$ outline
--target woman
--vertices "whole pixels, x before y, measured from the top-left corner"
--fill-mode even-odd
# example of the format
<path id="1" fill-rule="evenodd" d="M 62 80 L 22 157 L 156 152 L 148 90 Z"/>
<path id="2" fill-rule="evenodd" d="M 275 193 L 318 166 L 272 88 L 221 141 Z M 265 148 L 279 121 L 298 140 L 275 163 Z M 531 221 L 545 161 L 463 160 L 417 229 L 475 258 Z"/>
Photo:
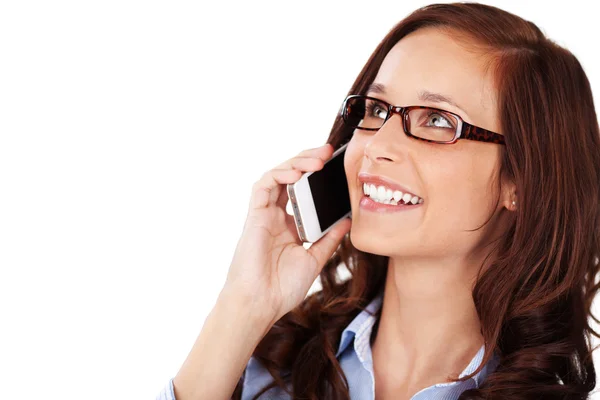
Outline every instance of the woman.
<path id="1" fill-rule="evenodd" d="M 591 303 L 597 291 L 600 209 L 600 135 L 590 85 L 580 64 L 572 54 L 546 38 L 536 25 L 493 6 L 439 3 L 418 9 L 394 27 L 377 47 L 353 85 L 334 124 L 326 146 L 305 151 L 268 172 L 254 185 L 247 220 L 222 291 L 183 367 L 159 396 L 172 399 L 376 399 L 586 399 L 596 382 L 590 346 Z M 284 211 L 287 200 L 285 185 L 297 181 L 303 172 L 319 170 L 335 149 L 348 142 L 344 163 L 350 191 L 352 220 L 345 219 L 307 251 L 298 239 L 292 217 Z M 324 289 L 304 298 L 317 276 Z M 402 207 L 396 204 L 407 192 L 418 200 Z M 344 281 L 337 276 L 342 262 L 352 275 Z M 364 202 L 384 203 L 375 210 L 364 207 Z"/>

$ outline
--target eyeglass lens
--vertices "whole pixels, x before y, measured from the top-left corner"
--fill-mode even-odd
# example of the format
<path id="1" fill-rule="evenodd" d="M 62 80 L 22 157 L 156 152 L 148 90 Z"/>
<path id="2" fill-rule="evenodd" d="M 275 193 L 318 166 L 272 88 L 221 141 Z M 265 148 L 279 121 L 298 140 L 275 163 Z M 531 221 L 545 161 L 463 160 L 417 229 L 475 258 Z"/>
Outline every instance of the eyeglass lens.
<path id="1" fill-rule="evenodd" d="M 430 140 L 445 142 L 453 139 L 461 122 L 453 115 L 434 108 L 422 107 L 410 109 L 408 113 L 407 128 L 408 132 L 415 136 Z M 356 97 L 348 99 L 343 115 L 344 121 L 353 128 L 358 128 L 377 129 L 381 128 L 386 120 L 389 109 L 387 103 L 363 97 Z"/>

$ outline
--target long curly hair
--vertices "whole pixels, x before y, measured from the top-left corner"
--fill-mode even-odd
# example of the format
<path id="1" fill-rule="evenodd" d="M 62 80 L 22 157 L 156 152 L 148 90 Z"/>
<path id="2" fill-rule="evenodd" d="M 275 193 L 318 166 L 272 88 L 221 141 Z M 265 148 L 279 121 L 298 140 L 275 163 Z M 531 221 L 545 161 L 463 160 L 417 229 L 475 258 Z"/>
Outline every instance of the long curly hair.
<path id="1" fill-rule="evenodd" d="M 592 301 L 599 287 L 596 278 L 599 269 L 600 239 L 600 133 L 589 82 L 582 67 L 575 56 L 546 37 L 535 24 L 496 7 L 474 3 L 431 4 L 418 9 L 394 26 L 376 48 L 347 94 L 363 94 L 376 75 L 388 51 L 407 34 L 424 27 L 437 27 L 476 51 L 487 56 L 498 93 L 498 111 L 506 143 L 501 162 L 501 172 L 512 179 L 521 200 L 507 229 L 495 245 L 496 255 L 489 267 L 479 273 L 472 294 L 480 320 L 485 344 L 485 353 L 479 368 L 459 381 L 469 379 L 481 370 L 496 351 L 500 357 L 498 366 L 479 387 L 464 391 L 458 399 L 586 399 L 597 383 L 592 356 L 591 335 L 600 337 L 589 324 L 589 317 L 600 322 L 592 313 Z M 253 355 L 272 375 L 274 381 L 256 395 L 254 400 L 274 386 L 282 388 L 294 399 L 349 399 L 348 382 L 335 356 L 342 331 L 382 289 L 387 272 L 389 257 L 365 253 L 353 247 L 348 233 L 318 276 L 323 289 L 311 294 L 297 307 L 277 321 L 255 349 Z M 336 148 L 349 141 L 352 133 L 337 114 L 328 141 Z M 233 399 L 241 399 L 243 374 L 233 394 Z M 341 279 L 339 271 L 342 266 L 350 272 L 349 278 Z"/>

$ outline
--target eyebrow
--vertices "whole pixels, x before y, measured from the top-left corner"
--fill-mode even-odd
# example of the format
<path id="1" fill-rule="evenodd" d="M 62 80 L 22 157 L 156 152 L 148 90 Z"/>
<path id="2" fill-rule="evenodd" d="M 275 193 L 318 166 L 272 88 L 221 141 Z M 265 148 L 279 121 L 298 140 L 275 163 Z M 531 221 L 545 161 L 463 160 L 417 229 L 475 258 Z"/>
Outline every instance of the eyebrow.
<path id="1" fill-rule="evenodd" d="M 426 101 L 436 103 L 445 103 L 453 106 L 461 110 L 464 114 L 468 116 L 468 113 L 451 98 L 448 96 L 439 93 L 431 92 L 426 90 L 422 90 L 418 95 L 418 99 L 421 101 Z M 385 85 L 378 83 L 371 83 L 367 89 L 366 93 L 386 94 Z"/>

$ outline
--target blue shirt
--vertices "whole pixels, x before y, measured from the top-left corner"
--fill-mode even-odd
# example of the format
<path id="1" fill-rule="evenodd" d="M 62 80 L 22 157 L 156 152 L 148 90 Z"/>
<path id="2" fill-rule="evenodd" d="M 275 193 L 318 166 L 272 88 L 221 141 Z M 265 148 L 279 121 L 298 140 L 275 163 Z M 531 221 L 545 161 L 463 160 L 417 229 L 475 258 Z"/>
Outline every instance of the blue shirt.
<path id="1" fill-rule="evenodd" d="M 343 331 L 336 356 L 346 376 L 349 386 L 350 398 L 354 400 L 375 400 L 375 390 L 370 337 L 376 318 L 365 311 L 361 311 Z M 435 384 L 421 390 L 411 397 L 411 400 L 456 400 L 462 392 L 468 389 L 479 387 L 487 375 L 497 368 L 499 360 L 497 353 L 493 356 L 481 371 L 473 377 L 463 382 L 450 382 Z M 246 367 L 246 371 L 243 383 L 242 400 L 249 400 L 265 386 L 272 381 L 272 377 L 259 361 L 251 357 Z M 483 345 L 458 377 L 462 377 L 471 373 L 480 365 L 484 354 L 485 346 Z M 276 387 L 269 390 L 260 397 L 261 400 L 287 400 L 291 397 L 280 388 Z M 176 400 L 173 391 L 173 380 L 171 379 L 159 394 L 156 400 Z M 380 307 L 382 303 L 383 291 L 366 306 L 368 311 L 375 313 Z"/>

